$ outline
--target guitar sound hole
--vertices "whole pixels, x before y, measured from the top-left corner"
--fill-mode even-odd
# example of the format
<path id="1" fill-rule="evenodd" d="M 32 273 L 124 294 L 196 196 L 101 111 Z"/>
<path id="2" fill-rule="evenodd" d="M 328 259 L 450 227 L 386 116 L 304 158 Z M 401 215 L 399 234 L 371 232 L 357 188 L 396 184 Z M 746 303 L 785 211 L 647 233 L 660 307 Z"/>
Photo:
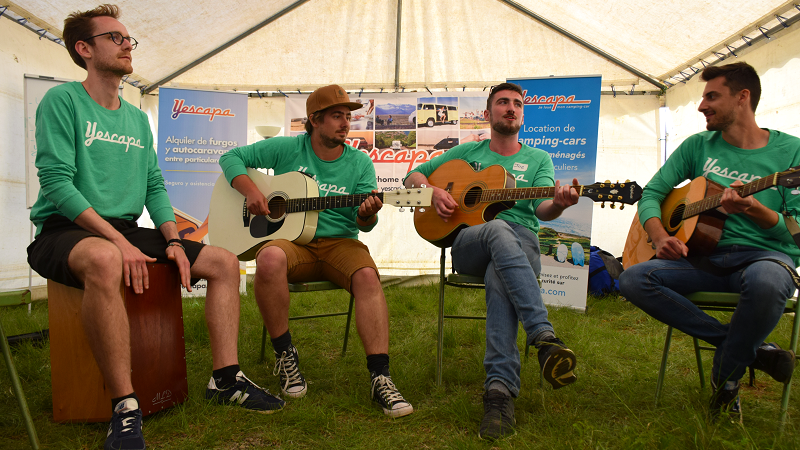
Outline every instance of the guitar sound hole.
<path id="1" fill-rule="evenodd" d="M 683 220 L 683 216 L 686 206 L 685 204 L 679 204 L 673 211 L 670 217 L 669 222 L 669 227 L 672 229 L 678 228 Z"/>
<path id="2" fill-rule="evenodd" d="M 282 218 L 286 213 L 287 207 L 287 202 L 285 198 L 277 196 L 279 197 L 274 197 L 269 201 L 268 205 L 270 212 L 269 217 L 274 220 L 278 220 Z"/>
<path id="3" fill-rule="evenodd" d="M 473 207 L 480 202 L 480 198 L 483 190 L 479 187 L 472 187 L 465 193 L 463 198 L 464 200 L 464 207 L 469 208 Z"/>

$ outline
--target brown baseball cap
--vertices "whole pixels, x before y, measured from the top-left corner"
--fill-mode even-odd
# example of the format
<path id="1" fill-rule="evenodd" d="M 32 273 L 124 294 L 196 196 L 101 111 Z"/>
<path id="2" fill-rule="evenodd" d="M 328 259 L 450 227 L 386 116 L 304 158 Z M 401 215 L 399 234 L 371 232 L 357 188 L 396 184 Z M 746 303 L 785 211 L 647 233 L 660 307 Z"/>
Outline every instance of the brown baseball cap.
<path id="1" fill-rule="evenodd" d="M 351 102 L 347 93 L 343 88 L 337 85 L 331 85 L 319 88 L 312 93 L 307 99 L 306 106 L 307 116 L 310 116 L 314 113 L 333 106 L 344 106 L 348 108 L 352 111 L 357 110 L 363 107 L 362 103 Z"/>

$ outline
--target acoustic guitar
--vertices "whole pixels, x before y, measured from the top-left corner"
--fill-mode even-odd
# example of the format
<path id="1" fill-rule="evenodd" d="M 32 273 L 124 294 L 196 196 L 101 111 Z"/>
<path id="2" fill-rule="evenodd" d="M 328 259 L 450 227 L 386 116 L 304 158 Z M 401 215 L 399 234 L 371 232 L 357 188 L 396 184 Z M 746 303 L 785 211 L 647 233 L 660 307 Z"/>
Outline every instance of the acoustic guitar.
<path id="1" fill-rule="evenodd" d="M 414 224 L 419 235 L 438 247 L 448 247 L 452 245 L 458 233 L 466 227 L 482 224 L 494 219 L 499 213 L 514 206 L 516 200 L 553 198 L 555 194 L 555 187 L 540 187 L 516 188 L 515 178 L 500 165 L 494 165 L 480 171 L 475 171 L 466 161 L 455 159 L 445 163 L 435 170 L 428 178 L 430 184 L 448 191 L 459 205 L 446 223 L 438 215 L 434 208 L 417 208 L 414 212 Z M 614 183 L 607 182 L 588 185 L 573 186 L 580 196 L 588 197 L 595 201 L 610 202 L 612 209 L 617 202 L 624 204 L 634 204 L 641 196 L 642 189 L 634 182 Z"/>
<path id="2" fill-rule="evenodd" d="M 432 188 L 402 189 L 372 194 L 339 195 L 320 197 L 317 182 L 303 172 L 290 172 L 275 176 L 267 175 L 248 167 L 247 174 L 268 200 L 269 216 L 251 215 L 247 208 L 246 198 L 228 184 L 223 173 L 216 182 L 211 199 L 208 223 L 209 239 L 212 244 L 226 249 L 237 255 L 241 261 L 252 260 L 262 244 L 270 240 L 285 239 L 301 245 L 311 242 L 316 232 L 319 210 L 359 206 L 369 196 L 374 196 L 382 200 L 383 204 L 398 207 L 422 207 L 431 206 Z"/>
<path id="3" fill-rule="evenodd" d="M 683 187 L 673 189 L 661 203 L 661 222 L 668 234 L 676 237 L 687 245 L 690 256 L 705 256 L 713 253 L 721 237 L 727 215 L 721 207 L 721 198 L 725 187 L 702 176 L 696 178 Z M 637 213 L 631 225 L 623 252 L 623 266 L 627 268 L 655 257 L 656 247 L 641 224 Z M 745 197 L 775 186 L 794 187 L 800 185 L 800 165 L 786 171 L 775 173 L 735 188 L 741 197 Z"/>

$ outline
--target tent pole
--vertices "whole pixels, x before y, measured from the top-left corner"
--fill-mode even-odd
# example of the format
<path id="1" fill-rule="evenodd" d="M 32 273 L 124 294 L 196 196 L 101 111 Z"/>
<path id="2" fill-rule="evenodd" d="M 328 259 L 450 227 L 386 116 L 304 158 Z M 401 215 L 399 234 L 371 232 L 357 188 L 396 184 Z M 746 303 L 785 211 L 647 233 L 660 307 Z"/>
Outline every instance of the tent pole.
<path id="1" fill-rule="evenodd" d="M 636 68 L 599 48 L 552 22 L 517 3 L 511 0 L 500 0 L 520 12 L 526 15 L 593 52 L 654 85 L 663 91 L 668 87 L 653 77 Z"/>
<path id="2" fill-rule="evenodd" d="M 143 94 L 148 94 L 161 86 L 223 51 L 230 47 L 274 21 L 293 10 L 309 0 L 298 0 L 265 20 L 203 56 L 180 69 L 164 78 L 150 85 L 143 90 Z"/>
<path id="3" fill-rule="evenodd" d="M 396 40 L 395 70 L 394 84 L 395 92 L 399 89 L 399 73 L 400 57 L 401 35 L 402 13 L 402 0 L 397 0 L 397 17 Z"/>

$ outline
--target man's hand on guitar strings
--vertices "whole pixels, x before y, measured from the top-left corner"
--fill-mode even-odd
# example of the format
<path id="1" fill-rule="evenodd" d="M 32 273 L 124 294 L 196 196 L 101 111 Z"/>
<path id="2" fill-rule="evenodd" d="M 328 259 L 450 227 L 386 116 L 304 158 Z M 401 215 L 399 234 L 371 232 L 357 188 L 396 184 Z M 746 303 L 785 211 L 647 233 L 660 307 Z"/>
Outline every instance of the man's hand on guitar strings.
<path id="1" fill-rule="evenodd" d="M 579 195 L 577 190 L 574 186 L 579 186 L 578 179 L 573 178 L 573 187 L 568 185 L 560 186 L 560 180 L 555 180 L 555 194 L 553 200 L 554 205 L 562 210 L 577 203 L 579 199 Z"/>
<path id="2" fill-rule="evenodd" d="M 358 211 L 358 215 L 362 217 L 370 217 L 374 215 L 382 208 L 383 204 L 381 200 L 375 195 L 369 195 L 359 207 Z M 377 194 L 380 192 L 377 190 L 372 190 L 371 194 Z"/>
<path id="3" fill-rule="evenodd" d="M 254 215 L 268 215 L 270 212 L 268 205 L 268 201 L 264 195 L 260 191 L 256 191 L 256 192 L 246 196 L 247 208 L 250 213 Z"/>
<path id="4" fill-rule="evenodd" d="M 737 180 L 730 185 L 731 187 L 724 190 L 721 200 L 721 205 L 727 214 L 736 214 L 743 213 L 755 205 L 757 201 L 754 196 L 741 197 L 736 189 L 731 189 L 745 184 L 741 181 Z"/>
<path id="5" fill-rule="evenodd" d="M 458 206 L 458 204 L 453 198 L 451 194 L 443 189 L 433 186 L 432 187 L 433 190 L 432 195 L 432 202 L 438 215 L 439 215 L 445 223 L 446 223 Z"/>

